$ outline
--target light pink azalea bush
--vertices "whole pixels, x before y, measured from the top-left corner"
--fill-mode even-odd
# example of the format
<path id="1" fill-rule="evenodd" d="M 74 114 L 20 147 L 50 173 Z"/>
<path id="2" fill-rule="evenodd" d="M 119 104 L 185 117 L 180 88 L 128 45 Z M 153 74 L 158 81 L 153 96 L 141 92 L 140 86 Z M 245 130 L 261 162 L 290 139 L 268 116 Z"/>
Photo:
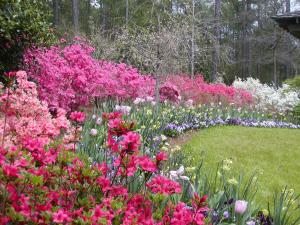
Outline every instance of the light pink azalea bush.
<path id="1" fill-rule="evenodd" d="M 57 108 L 54 116 L 50 114 L 47 103 L 39 100 L 36 84 L 27 80 L 27 74 L 23 70 L 15 73 L 16 84 L 13 80 L 15 78 L 10 76 L 11 82 L 9 88 L 4 89 L 4 86 L 0 91 L 0 143 L 2 143 L 4 138 L 4 146 L 22 145 L 26 141 L 33 138 L 44 145 L 49 143 L 54 138 L 58 138 L 63 132 L 67 132 L 70 128 L 70 124 L 66 117 L 66 113 L 63 109 Z"/>
<path id="2" fill-rule="evenodd" d="M 44 148 L 36 138 L 28 139 L 24 146 L 5 148 L 0 148 L 0 195 L 0 224 L 117 224 L 131 225 L 135 224 L 160 225 L 205 225 L 205 216 L 208 210 L 206 206 L 206 196 L 200 198 L 196 192 L 188 204 L 172 201 L 170 197 L 181 192 L 181 184 L 159 175 L 161 166 L 167 158 L 165 153 L 160 152 L 155 159 L 141 155 L 139 151 L 140 144 L 140 135 L 133 130 L 134 126 L 132 122 L 124 121 L 120 112 L 103 116 L 108 120 L 108 153 L 114 160 L 112 164 L 105 164 L 91 163 L 80 158 L 74 152 L 66 150 L 61 146 L 54 148 Z M 130 193 L 127 188 L 135 174 L 142 179 L 140 183 L 142 187 L 136 192 Z M 81 118 L 78 113 L 76 118 Z"/>
<path id="3" fill-rule="evenodd" d="M 94 49 L 89 45 L 81 40 L 69 45 L 53 46 L 49 48 L 41 48 L 28 50 L 24 57 L 24 61 L 29 77 L 33 79 L 38 83 L 39 97 L 48 103 L 50 107 L 55 108 L 60 107 L 69 112 L 76 109 L 80 106 L 87 106 L 92 100 L 109 98 L 120 99 L 134 99 L 141 96 L 153 95 L 154 80 L 152 78 L 140 75 L 137 70 L 124 64 L 117 64 L 112 62 L 95 60 L 92 56 Z"/>

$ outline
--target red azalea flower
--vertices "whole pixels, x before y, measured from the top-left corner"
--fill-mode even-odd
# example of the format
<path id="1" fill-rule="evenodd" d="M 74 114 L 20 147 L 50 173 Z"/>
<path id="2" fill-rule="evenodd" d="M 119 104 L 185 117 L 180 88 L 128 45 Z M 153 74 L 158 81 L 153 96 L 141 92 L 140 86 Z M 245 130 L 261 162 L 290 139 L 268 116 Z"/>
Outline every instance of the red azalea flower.
<path id="1" fill-rule="evenodd" d="M 5 72 L 4 75 L 10 79 L 14 78 L 16 76 L 16 72 Z"/>
<path id="2" fill-rule="evenodd" d="M 168 158 L 168 157 L 167 153 L 163 152 L 159 152 L 156 156 L 156 161 L 158 162 L 162 161 L 166 161 Z"/>
<path id="3" fill-rule="evenodd" d="M 176 193 L 180 193 L 181 191 L 181 187 L 179 183 L 173 181 L 166 178 L 162 176 L 157 176 L 153 178 L 152 179 L 152 180 L 145 185 L 154 193 L 159 193 L 165 195 L 170 195 Z"/>
<path id="4" fill-rule="evenodd" d="M 147 156 L 140 156 L 138 160 L 139 164 L 142 169 L 143 170 L 149 172 L 155 172 L 157 171 L 157 167 L 155 163 Z"/>

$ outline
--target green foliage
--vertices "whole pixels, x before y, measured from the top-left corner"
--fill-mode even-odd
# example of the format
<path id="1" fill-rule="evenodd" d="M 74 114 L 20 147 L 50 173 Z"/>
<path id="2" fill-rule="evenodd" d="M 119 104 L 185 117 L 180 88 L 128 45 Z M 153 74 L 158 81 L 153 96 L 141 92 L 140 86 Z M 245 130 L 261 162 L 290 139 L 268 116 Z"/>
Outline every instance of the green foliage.
<path id="1" fill-rule="evenodd" d="M 300 123 L 300 104 L 299 104 L 294 108 L 293 113 L 293 115 L 295 119 L 297 122 L 298 123 Z"/>
<path id="2" fill-rule="evenodd" d="M 291 79 L 288 79 L 284 82 L 287 84 L 291 86 L 292 88 L 297 90 L 300 91 L 300 75 L 298 75 Z"/>
<path id="3" fill-rule="evenodd" d="M 13 0 L 6 1 L 4 0 L 0 0 L 0 49 L 1 47 L 0 56 L 0 74 L 4 71 L 15 70 L 17 69 L 22 58 L 23 52 L 26 48 L 33 44 L 42 44 L 44 45 L 51 42 L 54 38 L 53 32 L 51 31 L 50 16 L 47 1 L 33 0 L 21 0 L 23 1 Z"/>
<path id="4" fill-rule="evenodd" d="M 291 79 L 288 79 L 284 82 L 287 84 L 294 90 L 299 92 L 300 95 L 300 75 L 298 75 Z M 295 119 L 297 123 L 300 123 L 300 104 L 299 104 L 294 108 L 293 112 L 292 112 Z"/>
<path id="5" fill-rule="evenodd" d="M 274 222 L 274 224 L 279 225 L 285 225 L 287 224 L 294 225 L 298 224 L 300 220 L 300 216 L 299 215 L 295 217 L 289 214 L 290 211 L 294 209 L 299 209 L 299 207 L 296 202 L 299 198 L 299 197 L 300 196 L 295 194 L 293 189 L 288 190 L 287 188 L 284 188 L 279 194 L 278 192 L 274 194 L 273 207 L 271 212 L 271 216 L 273 216 Z"/>

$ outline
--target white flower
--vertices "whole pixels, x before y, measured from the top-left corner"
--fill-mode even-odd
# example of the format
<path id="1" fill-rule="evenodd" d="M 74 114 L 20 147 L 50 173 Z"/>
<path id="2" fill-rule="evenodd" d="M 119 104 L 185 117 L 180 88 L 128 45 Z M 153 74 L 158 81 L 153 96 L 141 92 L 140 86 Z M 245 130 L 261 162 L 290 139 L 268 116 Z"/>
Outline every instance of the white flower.
<path id="1" fill-rule="evenodd" d="M 182 175 L 184 172 L 184 166 L 181 165 L 179 169 L 177 170 L 177 174 L 180 175 Z"/>
<path id="2" fill-rule="evenodd" d="M 115 110 L 120 112 L 126 115 L 128 115 L 130 113 L 131 109 L 131 107 L 129 106 L 122 106 L 116 105 L 115 108 Z"/>
<path id="3" fill-rule="evenodd" d="M 150 102 L 154 100 L 154 98 L 150 96 L 147 96 L 146 99 L 146 101 Z"/>
<path id="4" fill-rule="evenodd" d="M 94 120 L 98 117 L 94 114 L 92 116 L 93 121 Z"/>
<path id="5" fill-rule="evenodd" d="M 256 224 L 255 221 L 251 221 L 253 220 L 246 222 L 246 225 L 255 225 Z"/>
<path id="6" fill-rule="evenodd" d="M 98 132 L 97 129 L 91 129 L 90 131 L 90 135 L 95 136 L 99 133 Z"/>
<path id="7" fill-rule="evenodd" d="M 190 177 L 185 176 L 180 176 L 181 179 L 187 181 L 191 180 L 188 178 Z"/>
<path id="8" fill-rule="evenodd" d="M 161 137 L 162 141 L 166 141 L 167 139 L 168 138 L 164 135 L 161 135 Z"/>
<path id="9" fill-rule="evenodd" d="M 141 98 L 137 98 L 132 102 L 136 105 L 137 105 L 141 103 L 145 102 L 145 99 Z"/>
<path id="10" fill-rule="evenodd" d="M 184 167 L 182 166 L 180 166 L 178 170 L 174 171 L 170 171 L 170 177 L 173 179 L 180 179 L 188 181 L 191 180 L 186 176 L 182 176 L 184 172 Z"/>
<path id="11" fill-rule="evenodd" d="M 193 105 L 193 100 L 191 99 L 187 100 L 185 103 L 186 107 L 192 107 Z"/>
<path id="12" fill-rule="evenodd" d="M 102 118 L 101 117 L 97 118 L 96 123 L 96 124 L 100 126 L 102 123 Z"/>
<path id="13" fill-rule="evenodd" d="M 290 89 L 289 85 L 285 84 L 280 88 L 265 84 L 262 84 L 259 80 L 250 77 L 245 80 L 237 79 L 233 82 L 233 87 L 246 90 L 251 93 L 254 99 L 257 109 L 266 110 L 275 110 L 279 112 L 285 112 L 293 109 L 296 105 L 300 103 L 300 99 L 297 92 Z"/>

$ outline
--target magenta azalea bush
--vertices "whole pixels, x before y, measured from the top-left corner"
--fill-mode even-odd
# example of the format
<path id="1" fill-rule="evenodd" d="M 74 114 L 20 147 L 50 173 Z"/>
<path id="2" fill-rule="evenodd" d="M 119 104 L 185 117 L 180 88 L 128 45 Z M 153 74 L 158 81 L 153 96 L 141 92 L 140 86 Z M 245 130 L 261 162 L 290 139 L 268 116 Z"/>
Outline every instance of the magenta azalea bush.
<path id="1" fill-rule="evenodd" d="M 48 103 L 51 108 L 62 108 L 69 112 L 76 109 L 80 106 L 87 106 L 92 101 L 96 99 L 105 99 L 109 98 L 120 99 L 134 99 L 141 96 L 153 95 L 154 80 L 149 77 L 140 75 L 137 70 L 130 67 L 124 64 L 118 64 L 111 62 L 95 60 L 92 56 L 94 49 L 89 45 L 81 40 L 69 45 L 53 46 L 49 48 L 40 48 L 28 50 L 24 57 L 24 61 L 29 77 L 35 80 L 38 84 L 39 97 Z"/>
<path id="2" fill-rule="evenodd" d="M 134 123 L 123 120 L 121 113 L 112 113 L 104 117 L 108 124 L 108 154 L 114 159 L 112 164 L 99 163 L 92 163 L 79 157 L 72 151 L 65 149 L 63 145 L 43 147 L 42 143 L 37 139 L 31 138 L 22 146 L 12 146 L 8 148 L 0 148 L 0 162 L 2 166 L 0 170 L 0 224 L 125 224 L 129 225 L 138 224 L 176 225 L 183 224 L 193 224 L 204 225 L 208 209 L 206 205 L 206 196 L 200 198 L 196 192 L 189 205 L 185 203 L 172 201 L 170 197 L 182 191 L 180 184 L 160 175 L 160 168 L 167 158 L 165 153 L 161 152 L 153 159 L 139 153 L 140 135 L 133 130 Z M 142 178 L 141 187 L 137 192 L 129 192 L 128 187 L 135 174 Z M 75 118 L 81 118 L 77 112 Z"/>

